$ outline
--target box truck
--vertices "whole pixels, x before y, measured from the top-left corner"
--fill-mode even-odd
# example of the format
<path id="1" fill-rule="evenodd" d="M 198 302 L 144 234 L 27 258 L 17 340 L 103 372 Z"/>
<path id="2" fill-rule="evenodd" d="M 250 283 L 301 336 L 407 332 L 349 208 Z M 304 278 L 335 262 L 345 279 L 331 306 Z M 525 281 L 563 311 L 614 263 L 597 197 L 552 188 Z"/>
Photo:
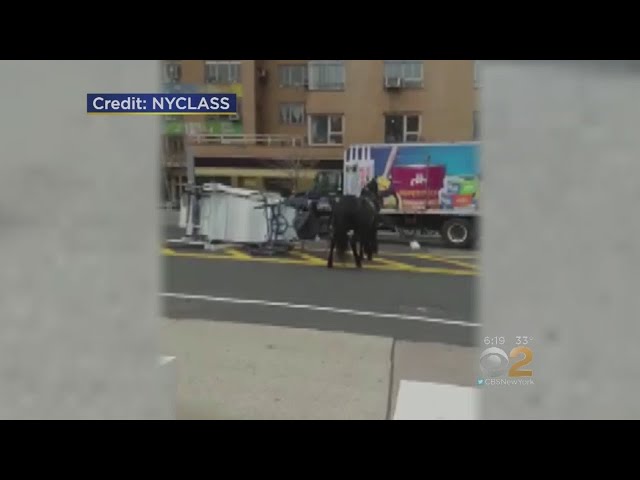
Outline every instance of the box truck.
<path id="1" fill-rule="evenodd" d="M 382 198 L 381 227 L 395 229 L 405 238 L 410 238 L 422 231 L 438 232 L 449 246 L 463 248 L 471 247 L 478 238 L 480 179 L 479 142 L 462 142 L 456 143 L 366 144 L 352 145 L 345 149 L 343 171 L 318 172 L 312 191 L 305 193 L 306 198 L 316 206 L 315 210 L 322 217 L 320 223 L 326 226 L 330 213 L 331 197 L 342 194 L 358 195 L 369 180 L 376 178 Z"/>

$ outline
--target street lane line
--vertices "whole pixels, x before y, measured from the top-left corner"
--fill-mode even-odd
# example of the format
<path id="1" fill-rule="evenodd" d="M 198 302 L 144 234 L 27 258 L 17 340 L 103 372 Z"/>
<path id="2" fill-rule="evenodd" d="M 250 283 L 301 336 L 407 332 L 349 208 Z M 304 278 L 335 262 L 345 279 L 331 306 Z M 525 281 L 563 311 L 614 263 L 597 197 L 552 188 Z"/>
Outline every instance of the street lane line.
<path id="1" fill-rule="evenodd" d="M 291 255 L 301 259 L 306 262 L 304 263 L 321 266 L 326 266 L 327 261 L 315 256 L 304 253 L 297 251 L 290 251 Z"/>
<path id="2" fill-rule="evenodd" d="M 310 259 L 294 258 L 254 257 L 245 258 L 228 255 L 202 253 L 182 252 L 176 251 L 172 253 L 164 255 L 176 258 L 188 258 L 210 260 L 222 260 L 252 262 L 276 264 L 283 264 L 326 268 L 326 263 Z M 401 268 L 396 265 L 368 263 L 365 262 L 364 269 L 387 271 L 449 275 L 458 276 L 477 276 L 478 272 L 474 270 L 449 269 L 445 268 L 429 267 L 423 267 L 408 265 Z M 348 263 L 344 265 L 338 263 L 334 263 L 334 268 L 343 269 L 352 269 L 356 268 L 354 264 Z"/>
<path id="3" fill-rule="evenodd" d="M 445 384 L 425 382 L 401 380 L 396 401 L 396 405 L 393 420 L 474 420 L 479 418 L 479 392 L 474 388 Z"/>
<path id="4" fill-rule="evenodd" d="M 329 313 L 382 318 L 391 318 L 405 320 L 411 320 L 430 323 L 471 328 L 476 328 L 482 325 L 475 323 L 462 321 L 432 318 L 422 316 L 366 311 L 325 306 L 302 304 L 296 304 L 288 302 L 273 301 L 254 299 L 247 299 L 231 297 L 222 297 L 202 295 L 164 292 L 159 294 L 161 297 L 217 303 L 224 303 L 244 305 L 253 305 L 315 311 L 320 311 Z"/>
<path id="5" fill-rule="evenodd" d="M 453 254 L 454 255 L 446 254 L 448 255 L 443 255 L 447 258 L 455 259 L 460 260 L 478 260 L 479 256 L 479 254 L 459 254 L 461 255 Z"/>
<path id="6" fill-rule="evenodd" d="M 416 266 L 383 258 L 379 257 L 374 257 L 373 261 L 378 263 L 392 268 L 399 271 L 412 271 L 416 269 Z"/>
<path id="7" fill-rule="evenodd" d="M 478 254 L 451 254 L 447 253 L 445 254 L 438 254 L 437 257 L 449 260 L 478 260 Z M 424 253 L 406 252 L 380 251 L 379 254 L 386 256 L 399 257 L 420 258 L 417 256 L 424 255 L 429 255 Z M 328 250 L 309 248 L 305 248 L 305 251 L 317 253 L 321 253 L 325 254 Z"/>
<path id="8" fill-rule="evenodd" d="M 434 262 L 438 262 L 460 267 L 467 269 L 473 270 L 477 270 L 478 266 L 465 262 L 459 261 L 459 260 L 437 255 L 427 254 L 416 254 L 415 257 L 419 259 L 430 260 Z"/>
<path id="9" fill-rule="evenodd" d="M 234 260 L 234 258 L 230 256 L 225 254 L 211 253 L 203 253 L 187 252 L 175 251 L 167 256 L 186 258 L 205 259 L 230 260 Z"/>
<path id="10" fill-rule="evenodd" d="M 229 260 L 233 261 L 256 262 L 269 263 L 284 264 L 307 265 L 309 264 L 307 262 L 302 260 L 289 258 L 265 257 L 241 256 L 237 256 L 225 254 L 215 254 L 188 252 L 176 252 L 169 256 L 188 258 L 210 260 Z"/>
<path id="11" fill-rule="evenodd" d="M 252 259 L 252 256 L 237 249 L 232 248 L 228 248 L 224 250 L 224 253 L 228 254 L 229 256 L 234 258 L 236 259 L 247 260 Z"/>
<path id="12" fill-rule="evenodd" d="M 449 251 L 444 251 L 447 253 L 438 253 L 438 257 L 454 260 L 477 260 L 479 256 L 479 253 L 463 254 L 449 253 Z M 380 251 L 379 254 L 386 256 L 409 257 L 414 257 L 421 254 L 420 253 L 406 252 Z M 306 246 L 302 252 L 321 253 L 323 256 L 328 254 L 328 249 L 309 247 Z M 179 243 L 183 240 L 177 239 L 167 239 L 166 243 Z M 218 245 L 213 251 L 229 248 L 229 245 Z M 437 251 L 441 251 L 439 248 Z M 291 251 L 295 252 L 296 250 Z"/>

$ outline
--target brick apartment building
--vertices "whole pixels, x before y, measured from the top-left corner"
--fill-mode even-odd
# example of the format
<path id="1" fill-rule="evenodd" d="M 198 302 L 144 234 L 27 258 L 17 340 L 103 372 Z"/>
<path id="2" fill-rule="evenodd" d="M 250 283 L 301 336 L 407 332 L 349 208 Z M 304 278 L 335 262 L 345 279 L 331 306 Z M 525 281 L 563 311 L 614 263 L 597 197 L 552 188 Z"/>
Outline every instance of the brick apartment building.
<path id="1" fill-rule="evenodd" d="M 296 60 L 253 60 L 231 61 L 205 60 L 163 61 L 164 91 L 190 93 L 208 92 L 237 93 L 239 100 L 239 114 L 234 118 L 182 116 L 163 118 L 163 151 L 165 166 L 165 185 L 168 198 L 174 201 L 186 180 L 185 149 L 189 148 L 195 159 L 195 173 L 198 181 L 217 181 L 240 187 L 286 191 L 307 188 L 317 170 L 342 168 L 343 148 L 354 143 L 450 142 L 478 139 L 477 93 L 478 82 L 474 60 L 328 60 L 318 61 Z"/>

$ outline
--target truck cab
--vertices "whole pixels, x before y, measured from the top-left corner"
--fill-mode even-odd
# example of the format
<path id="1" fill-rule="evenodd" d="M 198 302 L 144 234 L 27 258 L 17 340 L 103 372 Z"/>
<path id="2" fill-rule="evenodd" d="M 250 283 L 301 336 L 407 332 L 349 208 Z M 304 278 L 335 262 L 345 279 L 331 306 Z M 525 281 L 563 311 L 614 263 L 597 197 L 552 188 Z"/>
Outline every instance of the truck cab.
<path id="1" fill-rule="evenodd" d="M 322 170 L 317 172 L 316 176 L 315 176 L 312 189 L 308 193 L 310 197 L 315 199 L 327 196 L 334 196 L 342 193 L 343 187 L 343 179 L 342 172 L 338 170 Z"/>

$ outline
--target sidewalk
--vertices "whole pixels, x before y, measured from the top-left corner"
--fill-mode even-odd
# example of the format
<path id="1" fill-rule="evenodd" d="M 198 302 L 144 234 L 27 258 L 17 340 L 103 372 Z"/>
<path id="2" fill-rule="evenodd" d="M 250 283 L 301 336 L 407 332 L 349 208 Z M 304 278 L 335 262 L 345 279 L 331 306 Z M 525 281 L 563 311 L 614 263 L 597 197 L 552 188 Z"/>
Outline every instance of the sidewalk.
<path id="1" fill-rule="evenodd" d="M 391 339 L 298 329 L 195 320 L 165 321 L 162 340 L 165 351 L 177 357 L 178 379 L 178 419 L 384 419 L 386 415 L 389 383 Z"/>
<path id="2" fill-rule="evenodd" d="M 400 380 L 414 380 L 466 386 L 472 385 L 476 354 L 474 349 L 427 343 L 395 342 L 391 339 L 302 329 L 194 320 L 163 320 L 162 350 L 177 357 L 178 382 L 177 419 L 379 419 L 392 418 Z"/>

